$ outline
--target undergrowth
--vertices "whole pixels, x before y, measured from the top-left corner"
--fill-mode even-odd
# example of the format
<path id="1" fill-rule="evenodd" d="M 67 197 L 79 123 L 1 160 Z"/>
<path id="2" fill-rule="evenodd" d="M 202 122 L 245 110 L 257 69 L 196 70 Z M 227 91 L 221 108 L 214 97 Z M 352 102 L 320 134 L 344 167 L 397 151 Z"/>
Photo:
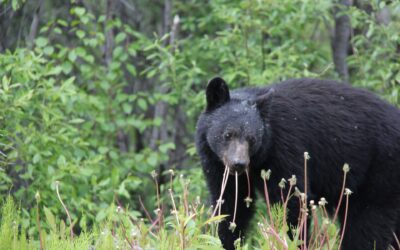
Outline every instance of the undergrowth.
<path id="1" fill-rule="evenodd" d="M 56 196 L 65 211 L 66 219 L 56 218 L 50 210 L 40 200 L 40 193 L 36 194 L 36 210 L 37 218 L 36 225 L 39 233 L 35 235 L 29 235 L 22 225 L 20 218 L 20 209 L 10 196 L 3 201 L 1 213 L 0 242 L 0 249 L 91 249 L 95 250 L 108 249 L 223 249 L 217 234 L 218 222 L 224 219 L 226 215 L 215 213 L 217 207 L 213 208 L 200 201 L 199 197 L 192 198 L 194 194 L 189 194 L 189 180 L 181 176 L 176 178 L 174 172 L 169 170 L 170 182 L 165 184 L 159 189 L 157 181 L 157 174 L 152 174 L 157 190 L 156 211 L 149 211 L 143 206 L 143 218 L 135 218 L 129 214 L 129 208 L 124 207 L 116 201 L 110 208 L 106 221 L 100 224 L 93 225 L 91 229 L 74 232 L 74 223 L 69 216 L 68 208 L 64 203 L 58 188 L 60 183 L 56 183 Z M 282 202 L 273 205 L 269 203 L 268 181 L 272 171 L 262 171 L 261 176 L 264 182 L 264 205 L 257 205 L 259 213 L 252 224 L 257 224 L 248 235 L 244 243 L 236 242 L 237 249 L 338 249 L 346 229 L 341 230 L 336 224 L 337 213 L 330 219 L 325 208 L 326 202 L 323 198 L 317 202 L 306 203 L 306 192 L 302 192 L 296 188 L 296 177 L 294 176 L 287 180 L 283 179 L 279 185 L 281 189 L 290 188 L 287 197 L 282 196 Z M 295 238 L 290 239 L 287 234 L 289 227 L 286 222 L 287 204 L 288 199 L 299 199 L 301 206 L 299 225 L 291 229 Z M 345 188 L 346 177 L 349 167 L 345 164 L 344 169 L 342 192 L 337 210 L 344 204 L 347 209 L 351 191 Z M 311 218 L 311 225 L 307 231 L 306 217 Z M 305 172 L 307 165 L 307 157 L 305 153 Z M 307 232 L 310 239 L 306 244 Z M 178 189 L 176 183 L 180 183 Z"/>

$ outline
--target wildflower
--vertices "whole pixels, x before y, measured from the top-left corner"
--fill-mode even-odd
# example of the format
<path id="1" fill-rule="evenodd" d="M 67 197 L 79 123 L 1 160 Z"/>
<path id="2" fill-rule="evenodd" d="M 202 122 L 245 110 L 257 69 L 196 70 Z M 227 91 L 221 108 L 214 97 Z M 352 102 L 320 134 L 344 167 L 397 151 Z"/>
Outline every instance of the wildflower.
<path id="1" fill-rule="evenodd" d="M 269 180 L 271 174 L 271 170 L 269 168 L 266 172 L 263 168 L 261 171 L 261 178 L 264 180 Z"/>
<path id="2" fill-rule="evenodd" d="M 236 227 L 237 226 L 235 222 L 230 222 L 229 229 L 229 231 L 230 229 L 233 233 Z"/>
<path id="3" fill-rule="evenodd" d="M 156 171 L 154 170 L 150 172 L 152 173 L 151 174 L 152 178 L 155 178 L 153 179 L 157 178 L 158 175 Z"/>
<path id="4" fill-rule="evenodd" d="M 343 170 L 345 173 L 349 172 L 350 169 L 349 164 L 345 163 L 343 166 Z"/>
<path id="5" fill-rule="evenodd" d="M 297 182 L 297 179 L 295 175 L 292 175 L 292 177 L 288 179 L 289 182 L 291 186 L 295 186 Z"/>
<path id="6" fill-rule="evenodd" d="M 324 197 L 321 197 L 320 201 L 318 203 L 319 206 L 325 206 L 327 203 L 328 205 L 328 203 Z"/>
<path id="7" fill-rule="evenodd" d="M 353 193 L 350 189 L 346 188 L 345 189 L 344 194 L 347 195 L 351 195 Z"/>
<path id="8" fill-rule="evenodd" d="M 301 194 L 300 190 L 296 187 L 295 186 L 294 196 L 296 197 L 300 197 L 301 195 Z"/>
<path id="9" fill-rule="evenodd" d="M 310 206 L 314 205 L 315 204 L 314 200 L 310 200 Z"/>
<path id="10" fill-rule="evenodd" d="M 222 199 L 218 199 L 217 201 L 217 205 L 222 205 L 224 202 L 224 200 Z"/>
<path id="11" fill-rule="evenodd" d="M 304 157 L 307 161 L 308 160 L 310 159 L 310 156 L 308 152 L 304 152 Z"/>
<path id="12" fill-rule="evenodd" d="M 246 204 L 246 207 L 249 208 L 251 203 L 253 202 L 251 201 L 253 201 L 251 197 L 247 196 L 244 200 Z"/>
<path id="13" fill-rule="evenodd" d="M 284 189 L 285 187 L 286 180 L 283 178 L 282 178 L 278 185 L 281 189 Z"/>
<path id="14" fill-rule="evenodd" d="M 172 177 L 173 175 L 174 177 L 175 173 L 173 169 L 169 169 L 169 173 Z"/>

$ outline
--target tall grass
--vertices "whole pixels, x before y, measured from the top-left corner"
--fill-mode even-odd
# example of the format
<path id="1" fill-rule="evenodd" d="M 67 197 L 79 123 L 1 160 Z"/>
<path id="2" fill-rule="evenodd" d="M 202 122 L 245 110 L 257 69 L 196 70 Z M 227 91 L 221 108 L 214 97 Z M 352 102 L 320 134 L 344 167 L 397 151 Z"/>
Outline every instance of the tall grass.
<path id="1" fill-rule="evenodd" d="M 74 222 L 69 215 L 68 209 L 63 200 L 58 188 L 59 183 L 56 184 L 56 194 L 67 215 L 68 223 L 52 214 L 40 201 L 40 194 L 36 195 L 37 203 L 36 207 L 37 217 L 36 227 L 39 233 L 34 237 L 28 237 L 26 231 L 21 225 L 18 207 L 10 196 L 3 201 L 1 213 L 0 242 L 0 249 L 119 249 L 223 249 L 217 234 L 217 224 L 227 216 L 220 213 L 220 205 L 213 208 L 206 205 L 197 197 L 193 198 L 189 193 L 189 180 L 182 177 L 175 178 L 175 172 L 171 170 L 166 173 L 170 175 L 170 183 L 165 184 L 164 189 L 169 185 L 168 192 L 160 193 L 155 172 L 152 174 L 157 188 L 156 210 L 150 213 L 142 203 L 145 217 L 138 219 L 130 216 L 129 211 L 120 204 L 110 205 L 109 214 L 106 221 L 78 234 L 74 234 Z M 302 193 L 296 186 L 297 178 L 293 176 L 287 180 L 283 179 L 279 185 L 281 192 L 281 203 L 272 205 L 269 198 L 268 188 L 271 171 L 263 171 L 261 175 L 264 185 L 265 210 L 256 218 L 258 226 L 255 233 L 247 236 L 248 240 L 244 243 L 236 242 L 237 249 L 338 249 L 344 236 L 345 228 L 341 231 L 336 224 L 337 214 L 344 199 L 345 211 L 347 211 L 351 191 L 345 188 L 346 176 L 349 169 L 347 163 L 344 167 L 343 182 L 341 196 L 334 217 L 330 220 L 325 207 L 326 201 L 323 197 L 319 202 L 311 201 L 308 205 L 306 189 Z M 287 212 L 287 206 L 289 199 L 299 199 L 301 206 L 298 225 L 291 229 L 294 236 L 291 240 L 287 234 L 289 227 L 286 220 Z M 175 183 L 180 183 L 179 193 L 174 192 Z M 311 220 L 310 230 L 306 229 L 307 217 Z M 287 195 L 283 195 L 287 183 L 289 183 Z M 228 173 L 222 181 L 227 183 Z M 235 230 L 233 217 L 231 230 Z M 305 169 L 307 166 L 307 158 L 305 154 Z M 221 198 L 225 189 L 221 187 Z"/>

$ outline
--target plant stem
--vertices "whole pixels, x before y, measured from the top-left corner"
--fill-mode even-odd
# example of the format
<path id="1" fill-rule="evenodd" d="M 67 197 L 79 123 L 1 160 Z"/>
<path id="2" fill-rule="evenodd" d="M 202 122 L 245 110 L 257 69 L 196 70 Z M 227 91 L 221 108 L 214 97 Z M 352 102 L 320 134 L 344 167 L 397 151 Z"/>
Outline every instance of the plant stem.
<path id="1" fill-rule="evenodd" d="M 228 166 L 225 166 L 224 174 L 223 175 L 223 179 L 221 185 L 221 190 L 220 195 L 216 203 L 216 205 L 213 212 L 211 217 L 214 217 L 216 213 L 217 209 L 219 212 L 219 216 L 221 212 L 222 201 L 222 197 L 225 190 L 225 189 L 229 175 L 229 171 Z"/>
<path id="2" fill-rule="evenodd" d="M 73 227 L 72 221 L 69 211 L 66 206 L 62 200 L 62 199 L 59 192 L 59 181 L 56 181 L 56 191 L 58 198 L 64 209 L 67 215 L 70 227 L 70 235 L 72 240 L 74 238 Z"/>
<path id="3" fill-rule="evenodd" d="M 36 209 L 36 217 L 38 229 L 40 244 L 40 250 L 44 250 L 43 237 L 42 238 L 41 227 L 40 221 L 39 206 L 39 200 L 37 200 Z"/>
<path id="4" fill-rule="evenodd" d="M 336 210 L 333 218 L 332 223 L 335 223 L 335 221 L 337 218 L 341 204 L 344 192 L 346 181 L 347 172 L 345 170 L 344 173 L 342 187 L 339 199 L 339 202 L 338 202 Z"/>
<path id="5" fill-rule="evenodd" d="M 268 190 L 267 186 L 266 179 L 263 178 L 264 188 L 265 199 L 267 204 L 268 213 L 270 221 L 271 227 L 274 228 L 274 226 L 271 210 L 271 205 L 270 203 Z"/>
<path id="6" fill-rule="evenodd" d="M 341 247 L 344 236 L 347 219 L 348 210 L 349 196 L 350 195 L 346 195 L 346 199 L 345 212 L 343 225 L 342 227 L 342 231 L 339 244 L 338 249 L 342 248 Z"/>
<path id="7" fill-rule="evenodd" d="M 238 192 L 238 174 L 236 170 L 235 173 L 235 185 L 236 183 L 235 188 L 235 203 L 233 219 L 233 223 L 235 223 L 236 215 L 237 208 Z"/>
<path id="8" fill-rule="evenodd" d="M 307 223 L 307 199 L 308 201 L 307 194 L 307 175 L 308 177 L 307 168 L 307 163 L 309 156 L 307 152 L 305 152 L 304 155 L 304 195 L 305 193 L 304 200 L 304 214 L 305 218 L 304 225 L 304 249 L 307 250 L 307 232 L 308 228 Z"/>

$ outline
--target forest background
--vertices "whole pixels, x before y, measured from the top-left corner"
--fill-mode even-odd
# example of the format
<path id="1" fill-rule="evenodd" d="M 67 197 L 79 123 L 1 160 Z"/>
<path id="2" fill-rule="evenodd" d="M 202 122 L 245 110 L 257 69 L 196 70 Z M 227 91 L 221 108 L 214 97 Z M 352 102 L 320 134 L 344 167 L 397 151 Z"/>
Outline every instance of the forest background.
<path id="1" fill-rule="evenodd" d="M 208 204 L 207 191 L 194 145 L 195 121 L 205 105 L 204 90 L 208 80 L 217 75 L 223 76 L 232 88 L 237 87 L 264 85 L 291 78 L 306 77 L 341 80 L 345 84 L 369 89 L 397 106 L 400 102 L 400 2 L 377 0 L 232 0 L 197 1 L 193 0 L 70 0 L 0 0 L 0 195 L 5 205 L 8 196 L 12 196 L 18 208 L 19 225 L 32 240 L 38 236 L 37 212 L 48 221 L 53 216 L 55 221 L 67 220 L 67 215 L 57 195 L 59 191 L 73 221 L 75 233 L 83 232 L 107 220 L 117 206 L 123 207 L 133 220 L 153 216 L 160 203 L 171 204 L 169 189 L 173 186 L 176 193 L 186 193 L 191 198 Z M 43 230 L 51 229 L 52 223 L 43 223 Z"/>

